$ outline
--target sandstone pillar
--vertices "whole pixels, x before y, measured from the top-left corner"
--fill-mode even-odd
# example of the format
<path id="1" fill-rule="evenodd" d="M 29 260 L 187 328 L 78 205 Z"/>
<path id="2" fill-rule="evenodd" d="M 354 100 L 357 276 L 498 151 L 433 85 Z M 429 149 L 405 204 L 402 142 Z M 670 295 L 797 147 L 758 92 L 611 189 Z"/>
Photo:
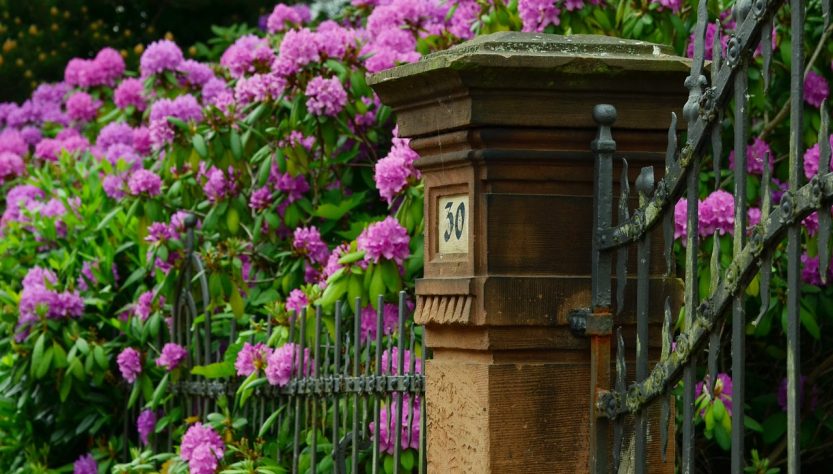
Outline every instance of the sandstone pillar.
<path id="1" fill-rule="evenodd" d="M 588 339 L 572 335 L 567 322 L 570 309 L 590 306 L 591 242 L 594 161 L 589 147 L 597 128 L 591 116 L 594 104 L 613 104 L 619 112 L 614 131 L 619 156 L 629 159 L 632 183 L 642 166 L 654 165 L 657 178 L 661 177 L 670 111 L 679 111 L 688 96 L 683 84 L 689 68 L 685 61 L 658 45 L 598 36 L 564 36 L 499 32 L 371 77 L 370 82 L 383 102 L 395 110 L 401 136 L 412 138 L 412 147 L 422 156 L 416 164 L 425 176 L 425 277 L 417 282 L 417 322 L 425 324 L 427 342 L 435 356 L 426 364 L 429 473 L 587 472 L 590 417 L 590 353 Z M 673 291 L 671 282 L 655 276 L 651 295 Z M 653 274 L 662 273 L 661 238 L 656 237 Z M 657 298 L 652 313 L 658 335 L 662 298 Z M 661 467 L 652 462 L 652 472 L 673 472 L 673 462 Z M 633 311 L 626 309 L 618 324 L 633 322 Z M 659 458 L 655 442 L 649 455 Z"/>

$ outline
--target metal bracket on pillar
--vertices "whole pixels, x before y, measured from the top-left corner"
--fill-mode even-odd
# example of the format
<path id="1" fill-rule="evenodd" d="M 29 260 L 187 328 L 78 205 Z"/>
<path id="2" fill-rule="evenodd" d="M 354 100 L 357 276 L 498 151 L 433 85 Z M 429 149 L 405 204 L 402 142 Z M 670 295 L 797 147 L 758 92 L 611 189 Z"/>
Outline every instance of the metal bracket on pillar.
<path id="1" fill-rule="evenodd" d="M 612 334 L 613 322 L 610 314 L 595 314 L 588 308 L 578 308 L 570 311 L 568 319 L 571 332 L 576 337 L 601 336 L 607 336 Z"/>

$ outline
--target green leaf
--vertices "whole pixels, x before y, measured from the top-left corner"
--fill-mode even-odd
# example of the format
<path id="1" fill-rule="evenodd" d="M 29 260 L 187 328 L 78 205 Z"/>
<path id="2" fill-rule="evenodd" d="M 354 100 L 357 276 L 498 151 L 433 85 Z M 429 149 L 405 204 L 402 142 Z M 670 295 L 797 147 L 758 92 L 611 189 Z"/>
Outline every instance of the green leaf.
<path id="1" fill-rule="evenodd" d="M 109 212 L 99 223 L 95 228 L 95 232 L 97 233 L 104 229 L 117 214 L 122 211 L 122 207 L 117 207 Z"/>
<path id="2" fill-rule="evenodd" d="M 45 342 L 45 334 L 41 333 L 37 339 L 34 345 L 31 362 L 30 369 L 30 374 L 34 376 L 43 358 Z"/>
<path id="3" fill-rule="evenodd" d="M 243 155 L 243 149 L 240 136 L 236 129 L 232 129 L 230 136 L 230 146 L 232 154 L 235 159 L 240 160 Z"/>
<path id="4" fill-rule="evenodd" d="M 188 124 L 180 119 L 173 117 L 168 116 L 170 117 L 167 117 L 167 121 L 181 130 L 185 132 L 189 132 L 190 130 Z"/>
<path id="5" fill-rule="evenodd" d="M 724 404 L 722 400 L 718 397 L 714 402 L 712 408 L 714 418 L 716 422 L 721 422 L 726 415 L 727 417 L 727 411 Z"/>
<path id="6" fill-rule="evenodd" d="M 778 411 L 764 421 L 762 425 L 763 429 L 762 435 L 763 441 L 767 444 L 773 444 L 783 435 L 786 429 L 787 416 L 785 412 Z"/>
<path id="7" fill-rule="evenodd" d="M 53 357 L 54 352 L 52 346 L 46 349 L 37 366 L 35 377 L 39 379 L 44 377 L 48 371 Z"/>
<path id="8" fill-rule="evenodd" d="M 378 295 L 384 295 L 386 286 L 383 271 L 378 265 L 374 270 L 371 279 L 369 290 L 369 295 L 370 301 L 374 308 L 378 310 Z"/>
<path id="9" fill-rule="evenodd" d="M 347 278 L 341 278 L 329 283 L 318 303 L 324 307 L 329 307 L 335 304 L 347 291 L 349 282 Z"/>
<path id="10" fill-rule="evenodd" d="M 59 391 L 59 396 L 61 401 L 64 402 L 67 400 L 69 393 L 71 389 L 72 383 L 73 378 L 68 376 L 64 376 Z"/>
<path id="11" fill-rule="evenodd" d="M 270 415 L 260 428 L 258 436 L 263 438 L 268 432 L 271 428 L 277 419 L 280 414 L 287 405 L 283 405 Z"/>
<path id="12" fill-rule="evenodd" d="M 208 159 L 208 151 L 204 137 L 198 133 L 192 137 L 192 143 L 193 147 L 200 157 L 204 159 Z"/>
<path id="13" fill-rule="evenodd" d="M 170 373 L 166 373 L 161 380 L 154 391 L 151 401 L 151 408 L 155 409 L 159 404 L 166 392 L 170 376 Z"/>
<path id="14" fill-rule="evenodd" d="M 194 366 L 191 370 L 192 374 L 201 376 L 210 379 L 222 378 L 234 376 L 236 372 L 233 364 L 226 361 L 222 362 L 214 363 L 202 366 Z"/>
<path id="15" fill-rule="evenodd" d="M 817 325 L 815 314 L 806 309 L 803 304 L 800 309 L 800 319 L 803 326 L 814 339 L 819 340 L 821 335 L 819 326 Z"/>
<path id="16" fill-rule="evenodd" d="M 415 463 L 414 451 L 412 449 L 408 449 L 401 452 L 400 458 L 400 462 L 405 471 L 409 472 L 413 470 Z"/>
<path id="17" fill-rule="evenodd" d="M 135 404 L 138 399 L 138 397 L 140 393 L 140 384 L 134 382 L 133 385 L 128 402 L 127 408 L 132 408 Z"/>
<path id="18" fill-rule="evenodd" d="M 744 424 L 745 428 L 761 433 L 763 433 L 764 429 L 762 425 L 748 415 L 747 414 L 744 418 Z"/>
<path id="19" fill-rule="evenodd" d="M 347 265 L 363 259 L 365 255 L 365 251 L 357 251 L 346 254 L 339 259 L 338 263 L 342 265 Z"/>
<path id="20" fill-rule="evenodd" d="M 97 363 L 101 368 L 106 370 L 109 365 L 109 361 L 107 357 L 103 347 L 99 345 L 95 345 L 93 352 L 94 356 Z"/>
<path id="21" fill-rule="evenodd" d="M 731 441 L 730 432 L 727 432 L 723 425 L 724 424 L 716 424 L 714 431 L 714 436 L 715 440 L 720 447 L 725 451 L 729 451 L 731 448 Z"/>

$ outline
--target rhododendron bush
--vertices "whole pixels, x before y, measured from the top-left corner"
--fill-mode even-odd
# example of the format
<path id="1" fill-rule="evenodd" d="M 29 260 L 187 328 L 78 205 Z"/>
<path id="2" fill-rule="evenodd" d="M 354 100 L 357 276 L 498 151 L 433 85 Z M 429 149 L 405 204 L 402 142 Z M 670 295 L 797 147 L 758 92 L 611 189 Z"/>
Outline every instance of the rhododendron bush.
<path id="1" fill-rule="evenodd" d="M 361 298 L 359 318 L 362 342 L 376 340 L 376 310 L 383 312 L 382 337 L 397 338 L 395 295 L 412 287 L 422 268 L 423 198 L 416 154 L 397 132 L 392 115 L 365 83 L 368 75 L 485 33 L 504 30 L 615 34 L 671 44 L 685 55 L 693 22 L 690 5 L 681 1 L 521 0 L 509 3 L 468 0 L 355 0 L 333 18 L 314 17 L 306 6 L 277 5 L 259 33 L 239 36 L 210 63 L 188 59 L 178 44 L 162 39 L 146 46 L 138 64 L 128 64 L 111 48 L 68 62 L 63 82 L 41 85 L 23 104 L 0 104 L 0 185 L 4 196 L 0 221 L 0 303 L 4 338 L 0 342 L 0 467 L 5 473 L 64 467 L 77 473 L 153 471 L 211 473 L 226 469 L 256 469 L 277 473 L 287 460 L 271 458 L 286 438 L 253 440 L 246 419 L 232 419 L 232 407 L 246 400 L 223 400 L 207 419 L 186 419 L 181 410 L 163 411 L 168 385 L 188 372 L 286 386 L 296 361 L 312 356 L 287 338 L 287 323 L 317 304 L 330 320 L 337 300 Z M 170 322 L 176 279 L 185 262 L 188 229 L 195 231 L 195 247 L 205 265 L 213 334 L 228 337 L 234 320 L 241 336 L 225 350 L 224 362 L 210 368 L 192 366 L 188 354 L 193 349 L 170 341 Z M 775 279 L 772 303 L 759 325 L 749 328 L 751 349 L 764 356 L 760 381 L 752 385 L 750 424 L 763 460 L 783 436 L 784 417 L 776 397 L 784 373 L 770 370 L 784 358 L 780 326 L 784 282 Z M 753 136 L 749 143 L 750 222 L 760 218 L 760 174 L 765 165 L 773 168 L 773 188 L 785 181 L 786 125 L 763 113 L 784 103 L 788 94 L 783 64 L 776 61 L 772 90 L 763 95 L 760 76 L 752 76 Z M 706 262 L 714 239 L 722 239 L 723 265 L 728 264 L 734 204 L 728 170 L 717 176 L 706 170 L 700 210 Z M 803 325 L 819 344 L 830 336 L 823 330 L 833 312 L 833 292 L 819 279 L 814 237 L 819 221 L 807 218 Z M 824 48 L 808 79 L 805 172 L 810 176 L 818 171 L 818 107 L 826 94 L 831 52 Z M 731 377 L 720 374 L 721 393 L 700 390 L 698 415 L 713 449 L 727 448 L 725 402 L 731 399 Z M 380 442 L 385 453 L 393 452 L 395 428 L 386 424 L 399 399 L 381 408 Z M 403 427 L 404 449 L 415 449 L 421 415 L 413 399 L 401 400 L 417 409 Z M 168 428 L 174 431 L 174 452 L 152 452 L 149 441 Z M 725 31 L 735 28 L 726 13 L 732 2 L 715 2 L 711 13 Z M 815 393 L 827 383 L 822 373 L 807 373 L 807 393 Z M 829 439 L 824 407 L 815 402 L 810 414 Z M 685 235 L 684 207 L 676 206 L 677 236 Z M 757 314 L 761 302 L 752 285 L 749 314 Z M 784 51 L 783 27 L 776 25 L 776 51 Z M 267 340 L 265 319 L 280 328 Z M 808 44 L 816 45 L 821 32 L 808 30 Z M 137 419 L 126 419 L 126 406 L 139 411 Z M 384 295 L 383 308 L 377 308 L 376 295 Z M 726 150 L 723 168 L 733 159 Z M 708 289 L 708 270 L 700 283 Z M 808 15 L 820 15 L 812 3 Z"/>

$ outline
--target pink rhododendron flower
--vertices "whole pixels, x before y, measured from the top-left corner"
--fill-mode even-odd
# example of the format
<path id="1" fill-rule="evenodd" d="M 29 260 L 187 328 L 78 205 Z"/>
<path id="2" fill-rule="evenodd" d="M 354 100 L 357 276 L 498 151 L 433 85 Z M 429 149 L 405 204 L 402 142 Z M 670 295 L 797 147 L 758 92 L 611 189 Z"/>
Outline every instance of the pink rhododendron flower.
<path id="1" fill-rule="evenodd" d="M 117 362 L 121 373 L 124 379 L 129 383 L 133 383 L 137 380 L 138 376 L 142 372 L 141 357 L 138 351 L 129 347 L 123 350 L 117 357 Z"/>

